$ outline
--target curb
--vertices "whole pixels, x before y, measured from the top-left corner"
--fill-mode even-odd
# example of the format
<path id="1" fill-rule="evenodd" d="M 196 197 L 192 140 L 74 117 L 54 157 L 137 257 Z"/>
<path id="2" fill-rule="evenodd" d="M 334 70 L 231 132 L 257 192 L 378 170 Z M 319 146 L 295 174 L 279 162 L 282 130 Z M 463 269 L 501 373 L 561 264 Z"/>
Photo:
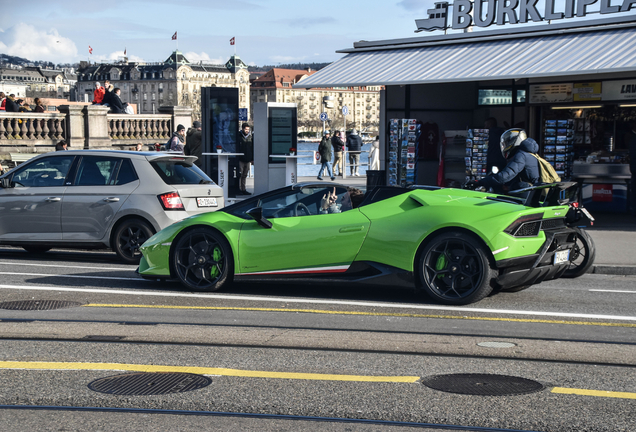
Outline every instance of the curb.
<path id="1" fill-rule="evenodd" d="M 593 265 L 591 270 L 587 273 L 610 275 L 636 275 L 636 265 L 614 265 L 601 264 L 597 265 Z"/>

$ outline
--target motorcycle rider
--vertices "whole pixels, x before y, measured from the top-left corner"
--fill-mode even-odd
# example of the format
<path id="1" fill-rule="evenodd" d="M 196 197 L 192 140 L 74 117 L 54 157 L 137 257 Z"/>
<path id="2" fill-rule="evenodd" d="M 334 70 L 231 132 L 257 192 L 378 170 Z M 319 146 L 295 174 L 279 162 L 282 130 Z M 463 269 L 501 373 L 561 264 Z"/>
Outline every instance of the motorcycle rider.
<path id="1" fill-rule="evenodd" d="M 540 183 L 541 172 L 538 160 L 531 154 L 537 154 L 539 150 L 539 145 L 534 139 L 528 138 L 525 130 L 518 128 L 514 128 L 506 131 L 502 134 L 500 141 L 500 147 L 503 155 L 507 162 L 505 168 L 496 174 L 492 174 L 476 182 L 475 186 L 491 187 L 496 191 L 506 191 L 519 189 L 536 185 Z"/>

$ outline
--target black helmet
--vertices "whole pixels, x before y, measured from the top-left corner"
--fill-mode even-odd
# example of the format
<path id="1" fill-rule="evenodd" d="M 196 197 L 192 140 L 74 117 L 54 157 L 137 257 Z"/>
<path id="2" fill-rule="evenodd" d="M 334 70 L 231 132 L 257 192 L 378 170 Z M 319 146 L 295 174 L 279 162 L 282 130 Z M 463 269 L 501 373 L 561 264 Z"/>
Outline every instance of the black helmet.
<path id="1" fill-rule="evenodd" d="M 502 134 L 500 141 L 500 146 L 502 154 L 506 159 L 510 156 L 511 152 L 523 142 L 527 137 L 525 130 L 518 128 L 514 128 L 506 131 Z"/>

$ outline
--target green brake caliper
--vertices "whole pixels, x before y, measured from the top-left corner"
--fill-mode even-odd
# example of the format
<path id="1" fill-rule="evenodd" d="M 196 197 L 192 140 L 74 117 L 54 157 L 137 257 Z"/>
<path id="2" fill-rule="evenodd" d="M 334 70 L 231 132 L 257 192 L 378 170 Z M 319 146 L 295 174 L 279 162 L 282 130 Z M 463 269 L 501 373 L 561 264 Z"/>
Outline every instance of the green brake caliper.
<path id="1" fill-rule="evenodd" d="M 446 268 L 447 266 L 447 261 L 446 256 L 442 254 L 438 258 L 436 263 L 435 268 L 436 271 L 440 271 Z M 439 274 L 436 278 L 442 279 L 444 278 L 444 274 Z"/>
<path id="2" fill-rule="evenodd" d="M 212 256 L 215 262 L 219 262 L 220 261 L 222 257 L 222 253 L 221 249 L 218 246 L 214 248 Z M 217 266 L 212 266 L 211 271 L 211 276 L 215 278 L 220 274 L 220 272 Z"/>

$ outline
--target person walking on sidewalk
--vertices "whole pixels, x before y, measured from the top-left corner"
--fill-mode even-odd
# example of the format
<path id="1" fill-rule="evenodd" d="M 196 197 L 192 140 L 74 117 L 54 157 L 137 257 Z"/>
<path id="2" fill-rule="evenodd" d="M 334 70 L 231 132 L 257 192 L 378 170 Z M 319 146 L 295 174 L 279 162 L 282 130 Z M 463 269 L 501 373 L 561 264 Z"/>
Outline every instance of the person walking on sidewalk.
<path id="1" fill-rule="evenodd" d="M 351 176 L 360 176 L 358 171 L 360 162 L 360 154 L 362 147 L 362 139 L 357 133 L 356 129 L 352 129 L 351 133 L 347 138 L 346 145 L 348 149 L 349 153 L 349 159 L 351 174 Z"/>
<path id="2" fill-rule="evenodd" d="M 334 153 L 333 164 L 333 175 L 343 175 L 343 164 L 344 162 L 342 158 L 344 143 L 341 138 L 340 131 L 336 130 L 331 140 Z M 338 169 L 338 172 L 335 170 Z"/>
<path id="3" fill-rule="evenodd" d="M 197 167 L 202 168 L 202 125 L 200 121 L 194 121 L 192 127 L 187 130 L 186 137 L 186 145 L 184 149 L 184 154 L 189 155 L 195 156 L 198 158 L 193 162 Z"/>
<path id="4" fill-rule="evenodd" d="M 176 131 L 170 139 L 167 144 L 168 151 L 175 152 L 182 154 L 184 154 L 186 128 L 183 125 L 179 124 Z"/>
<path id="5" fill-rule="evenodd" d="M 331 160 L 332 154 L 332 146 L 330 134 L 328 130 L 324 132 L 324 135 L 319 145 L 318 151 L 321 157 L 321 166 L 320 170 L 318 174 L 318 180 L 323 180 L 322 175 L 325 167 L 332 181 L 335 180 L 331 167 L 329 164 Z"/>
<path id="6" fill-rule="evenodd" d="M 239 135 L 238 152 L 244 155 L 239 156 L 240 180 L 240 194 L 245 195 L 251 195 L 251 193 L 246 191 L 246 181 L 248 174 L 250 171 L 250 167 L 253 162 L 254 157 L 253 140 L 253 136 L 250 131 L 250 126 L 246 123 L 242 123 L 242 129 Z"/>

